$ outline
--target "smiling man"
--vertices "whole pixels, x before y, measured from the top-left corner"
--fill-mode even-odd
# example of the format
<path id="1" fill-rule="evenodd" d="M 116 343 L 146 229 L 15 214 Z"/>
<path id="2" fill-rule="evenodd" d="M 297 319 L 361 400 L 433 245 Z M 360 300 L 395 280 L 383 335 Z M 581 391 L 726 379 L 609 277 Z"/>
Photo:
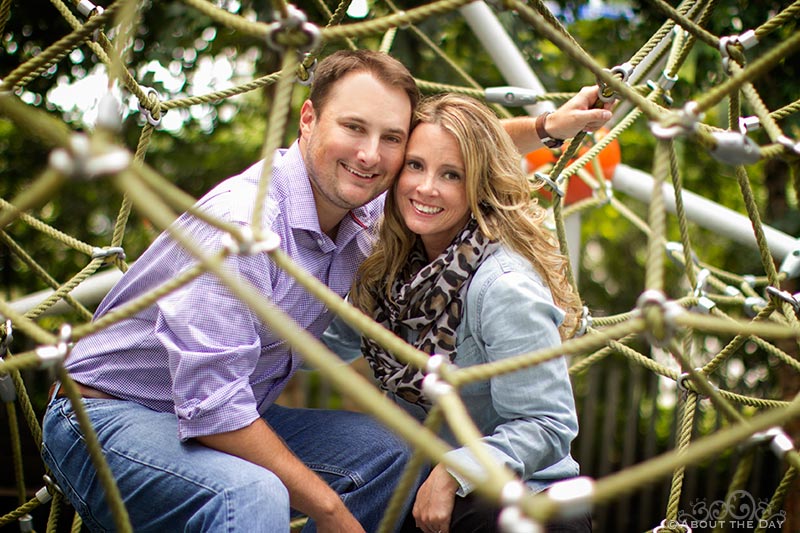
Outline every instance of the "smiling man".
<path id="1" fill-rule="evenodd" d="M 304 531 L 375 532 L 409 454 L 403 442 L 368 416 L 342 411 L 284 408 L 273 403 L 302 361 L 213 275 L 205 274 L 136 315 L 79 341 L 64 366 L 77 382 L 136 531 L 289 531 L 290 506 L 312 518 Z M 302 105 L 299 141 L 275 154 L 263 225 L 281 236 L 281 247 L 300 265 L 343 297 L 349 290 L 355 270 L 371 247 L 371 229 L 382 211 L 384 193 L 402 165 L 412 111 L 418 100 L 416 84 L 404 66 L 386 54 L 364 50 L 334 53 L 319 64 L 309 99 Z M 90 530 L 114 530 L 114 521 L 84 445 L 70 402 L 56 394 L 45 416 L 43 457 Z M 263 254 L 230 257 L 224 266 L 318 337 L 332 319 L 328 310 Z M 193 267 L 196 260 L 165 233 L 149 247 L 98 307 L 97 319 Z M 213 217 L 244 227 L 250 223 L 263 161 L 218 185 L 200 200 L 197 207 Z M 224 245 L 225 233 L 186 213 L 175 224 L 212 255 Z"/>

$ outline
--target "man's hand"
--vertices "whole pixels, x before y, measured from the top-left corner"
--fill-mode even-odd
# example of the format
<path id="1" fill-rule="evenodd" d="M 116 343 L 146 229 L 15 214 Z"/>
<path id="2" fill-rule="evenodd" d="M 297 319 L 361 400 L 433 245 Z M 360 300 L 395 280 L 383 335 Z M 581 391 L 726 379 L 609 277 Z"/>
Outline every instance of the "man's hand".
<path id="1" fill-rule="evenodd" d="M 204 436 L 195 438 L 201 443 L 216 450 L 234 455 L 270 470 L 283 482 L 289 493 L 291 506 L 315 520 L 318 530 L 322 533 L 364 533 L 364 529 L 346 507 L 336 492 L 331 489 L 323 480 L 301 462 L 265 422 L 259 418 L 247 427 L 230 432 Z"/>
<path id="2" fill-rule="evenodd" d="M 436 465 L 418 491 L 412 512 L 417 526 L 426 533 L 448 533 L 457 490 L 459 486 L 455 478 L 441 465 Z"/>

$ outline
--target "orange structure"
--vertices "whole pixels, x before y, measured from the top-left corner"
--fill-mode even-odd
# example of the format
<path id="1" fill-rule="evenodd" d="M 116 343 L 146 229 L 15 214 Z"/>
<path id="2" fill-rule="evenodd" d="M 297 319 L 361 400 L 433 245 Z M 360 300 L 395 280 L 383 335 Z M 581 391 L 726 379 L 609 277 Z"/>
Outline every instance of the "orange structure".
<path id="1" fill-rule="evenodd" d="M 560 150 L 554 150 L 543 147 L 528 153 L 524 158 L 523 163 L 525 170 L 530 174 L 536 172 L 547 172 L 556 162 L 561 151 L 566 150 L 569 146 L 566 142 Z M 621 159 L 621 152 L 618 140 L 614 140 L 600 152 L 597 157 L 604 180 L 610 180 L 613 176 L 615 170 Z M 576 176 L 571 176 L 564 200 L 565 205 L 590 197 L 592 193 L 592 189 L 583 180 Z M 595 141 L 599 141 L 609 133 L 607 129 L 603 128 L 594 133 Z M 592 147 L 593 143 L 586 142 L 578 149 L 578 158 Z M 593 164 L 590 160 L 583 168 L 593 176 L 595 176 Z M 543 187 L 540 192 L 549 199 L 551 190 L 547 187 Z"/>

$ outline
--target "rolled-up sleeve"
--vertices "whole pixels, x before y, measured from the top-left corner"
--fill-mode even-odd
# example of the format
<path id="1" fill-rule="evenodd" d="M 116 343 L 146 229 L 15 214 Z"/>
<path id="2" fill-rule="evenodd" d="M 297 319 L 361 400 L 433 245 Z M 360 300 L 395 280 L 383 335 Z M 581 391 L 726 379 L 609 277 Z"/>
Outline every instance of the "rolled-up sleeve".
<path id="1" fill-rule="evenodd" d="M 157 303 L 155 334 L 168 353 L 174 406 L 178 421 L 179 437 L 183 440 L 199 436 L 235 430 L 247 426 L 259 417 L 250 379 L 261 354 L 261 342 L 257 318 L 214 274 L 204 273 L 190 283 L 160 299 Z M 248 263 L 258 262 L 259 258 L 234 256 L 226 259 L 222 269 L 241 282 L 253 277 L 244 273 L 255 268 Z M 201 243 L 209 249 L 217 247 L 218 234 Z M 268 290 L 268 284 L 261 284 L 259 290 Z"/>
<path id="2" fill-rule="evenodd" d="M 577 416 L 565 359 L 560 357 L 543 363 L 489 379 L 492 405 L 504 422 L 500 423 L 493 432 L 482 439 L 493 457 L 519 474 L 522 479 L 528 479 L 535 473 L 556 463 L 569 454 L 571 442 L 577 434 Z M 553 304 L 548 291 L 535 276 L 519 272 L 507 271 L 482 287 L 474 302 L 477 306 L 476 320 L 471 329 L 479 346 L 483 346 L 488 363 L 558 345 L 560 341 L 558 328 L 564 313 Z M 471 452 L 464 447 L 450 452 L 450 456 L 469 471 L 479 475 L 482 470 Z M 474 488 L 463 477 L 454 472 L 461 485 L 460 495 L 468 493 Z"/>

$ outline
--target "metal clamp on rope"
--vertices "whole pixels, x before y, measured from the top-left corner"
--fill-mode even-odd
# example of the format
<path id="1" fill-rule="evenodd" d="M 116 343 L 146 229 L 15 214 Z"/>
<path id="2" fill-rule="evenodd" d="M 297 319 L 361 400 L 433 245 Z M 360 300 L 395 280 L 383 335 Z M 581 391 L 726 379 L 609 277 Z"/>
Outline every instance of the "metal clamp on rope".
<path id="1" fill-rule="evenodd" d="M 35 494 L 35 498 L 42 504 L 49 502 L 52 498 L 51 494 L 46 486 L 39 489 Z"/>
<path id="2" fill-rule="evenodd" d="M 664 140 L 672 139 L 680 135 L 694 134 L 698 128 L 698 124 L 702 117 L 702 113 L 698 112 L 698 104 L 694 101 L 688 101 L 679 112 L 672 114 L 672 123 L 667 125 L 663 125 L 657 122 L 651 122 L 650 125 L 651 132 L 658 138 Z"/>
<path id="3" fill-rule="evenodd" d="M 20 532 L 23 533 L 34 532 L 33 523 L 33 517 L 29 514 L 24 514 L 18 519 Z"/>
<path id="4" fill-rule="evenodd" d="M 574 337 L 579 337 L 584 335 L 592 325 L 593 321 L 588 307 L 583 305 L 579 326 L 574 335 Z"/>
<path id="5" fill-rule="evenodd" d="M 537 92 L 531 89 L 509 86 L 491 87 L 485 89 L 485 98 L 487 102 L 501 104 L 507 106 L 518 106 L 533 105 L 538 102 L 538 96 Z"/>
<path id="6" fill-rule="evenodd" d="M 683 244 L 674 241 L 670 241 L 665 244 L 665 249 L 667 257 L 679 268 L 683 268 L 686 266 L 684 250 Z M 692 259 L 695 265 L 696 265 L 700 262 L 694 253 Z"/>
<path id="7" fill-rule="evenodd" d="M 85 17 L 88 18 L 95 14 L 100 14 L 103 12 L 103 8 L 94 4 L 88 0 L 81 0 L 77 6 L 77 10 Z"/>
<path id="8" fill-rule="evenodd" d="M 147 88 L 146 95 L 147 103 L 151 107 L 146 107 L 140 99 L 137 104 L 139 112 L 145 117 L 148 123 L 154 127 L 158 127 L 161 123 L 164 113 L 161 112 L 160 105 L 161 98 L 159 93 L 153 88 Z"/>
<path id="9" fill-rule="evenodd" d="M 693 294 L 698 300 L 697 304 L 691 310 L 705 314 L 709 314 L 716 305 L 716 303 L 705 295 L 705 290 L 708 278 L 710 277 L 711 273 L 708 269 L 704 268 L 698 272 L 695 289 L 694 289 Z"/>
<path id="10" fill-rule="evenodd" d="M 438 373 L 432 373 L 425 376 L 422 383 L 422 390 L 426 397 L 427 397 L 433 402 L 437 402 L 440 398 L 453 392 L 453 386 L 441 379 Z"/>
<path id="11" fill-rule="evenodd" d="M 614 196 L 614 192 L 613 185 L 611 180 L 602 180 L 602 184 L 592 187 L 592 197 L 596 199 L 600 199 L 600 205 L 602 206 L 610 203 Z M 600 191 L 604 192 L 601 196 Z"/>
<path id="12" fill-rule="evenodd" d="M 769 286 L 766 287 L 766 291 L 769 295 L 773 297 L 784 301 L 790 304 L 794 309 L 795 313 L 800 312 L 800 304 L 797 299 L 797 294 L 793 295 L 787 291 L 783 290 L 776 289 L 775 287 Z"/>
<path id="13" fill-rule="evenodd" d="M 441 373 L 442 369 L 449 366 L 454 367 L 447 357 L 440 354 L 432 354 L 429 358 L 426 364 L 425 372 L 427 374 L 423 380 L 422 388 L 425 395 L 433 401 L 437 401 L 440 397 L 453 391 L 453 387 L 441 378 Z"/>
<path id="14" fill-rule="evenodd" d="M 723 163 L 733 165 L 746 165 L 753 164 L 759 161 L 761 157 L 760 149 L 758 144 L 744 134 L 731 131 L 720 131 L 711 133 L 716 142 L 715 147 L 710 151 L 711 155 L 717 160 Z"/>
<path id="15" fill-rule="evenodd" d="M 757 445 L 768 442 L 771 450 L 779 459 L 783 459 L 786 454 L 794 450 L 794 445 L 791 439 L 781 427 L 775 427 L 753 434 L 745 444 L 748 445 Z"/>
<path id="16" fill-rule="evenodd" d="M 74 178 L 94 179 L 102 176 L 115 174 L 120 172 L 128 167 L 132 158 L 128 151 L 119 147 L 114 147 L 104 153 L 92 155 L 89 138 L 81 133 L 71 135 L 69 149 L 59 148 L 52 151 L 48 161 L 51 167 L 65 175 Z"/>
<path id="17" fill-rule="evenodd" d="M 705 289 L 709 276 L 710 278 L 711 272 L 707 268 L 703 268 L 698 272 L 696 282 L 696 286 L 693 292 L 694 296 L 699 298 L 705 294 Z"/>
<path id="18" fill-rule="evenodd" d="M 757 316 L 761 309 L 763 309 L 767 304 L 766 300 L 758 296 L 746 297 L 743 306 L 743 310 L 746 315 L 751 318 Z"/>
<path id="19" fill-rule="evenodd" d="M 568 519 L 571 518 L 576 518 L 590 513 L 592 508 L 592 498 L 595 491 L 594 480 L 586 475 L 577 477 L 554 483 L 547 491 L 547 495 L 551 500 L 557 504 L 557 516 Z"/>
<path id="20" fill-rule="evenodd" d="M 544 533 L 546 528 L 541 524 L 532 520 L 523 513 L 519 506 L 509 506 L 502 509 L 498 517 L 498 523 L 500 530 L 504 533 Z"/>
<path id="21" fill-rule="evenodd" d="M 40 360 L 40 364 L 41 368 L 49 368 L 62 363 L 70 353 L 70 340 L 72 332 L 72 327 L 68 324 L 64 324 L 61 328 L 57 345 L 39 347 L 34 351 Z"/>
<path id="22" fill-rule="evenodd" d="M 257 241 L 251 226 L 243 226 L 240 230 L 240 236 L 235 236 L 230 233 L 226 234 L 222 239 L 223 248 L 236 255 L 253 255 L 265 252 L 269 253 L 277 249 L 280 245 L 281 240 L 278 234 L 271 231 L 267 231 L 263 239 Z"/>
<path id="23" fill-rule="evenodd" d="M 740 46 L 744 49 L 749 49 L 758 44 L 758 39 L 755 31 L 751 29 L 740 35 L 734 35 L 721 37 L 719 41 L 719 48 L 722 58 L 722 65 L 725 72 L 730 74 L 729 67 L 730 55 L 728 51 L 728 45 Z"/>
<path id="24" fill-rule="evenodd" d="M 85 17 L 88 19 L 96 15 L 101 15 L 104 11 L 103 7 L 97 6 L 91 2 L 87 0 L 81 0 L 77 7 L 78 11 Z M 100 27 L 93 32 L 92 37 L 92 42 L 98 42 L 101 31 Z"/>
<path id="25" fill-rule="evenodd" d="M 691 379 L 691 374 L 688 372 L 683 372 L 676 380 L 676 385 L 679 391 L 685 393 L 695 391 L 693 392 L 697 392 L 696 389 L 692 389 L 687 386 L 687 381 Z M 702 368 L 695 368 L 695 371 L 702 374 Z M 712 387 L 717 388 L 713 386 L 713 384 Z"/>
<path id="26" fill-rule="evenodd" d="M 562 198 L 563 198 L 565 194 L 563 190 L 559 187 L 557 183 L 550 179 L 549 175 L 537 172 L 533 173 L 535 178 L 544 182 L 548 185 L 552 192 Z"/>
<path id="27" fill-rule="evenodd" d="M 784 135 L 779 135 L 775 140 L 776 143 L 783 146 L 789 150 L 795 152 L 796 154 L 800 154 L 800 142 L 795 143 L 792 139 Z"/>
<path id="28" fill-rule="evenodd" d="M 724 36 L 719 39 L 719 50 L 721 55 L 723 71 L 726 73 L 730 74 L 730 56 L 727 48 L 729 43 L 733 44 L 737 43 L 728 36 Z"/>
<path id="29" fill-rule="evenodd" d="M 659 87 L 662 89 L 663 93 L 662 97 L 667 104 L 671 107 L 674 102 L 669 93 L 679 79 L 677 76 L 669 76 L 666 70 L 662 70 L 662 72 L 657 83 L 652 80 L 648 80 L 646 83 L 649 88 L 654 91 Z"/>
<path id="30" fill-rule="evenodd" d="M 741 291 L 736 287 L 732 285 L 726 285 L 723 291 L 726 296 L 733 297 L 738 297 L 742 295 Z"/>
<path id="31" fill-rule="evenodd" d="M 714 307 L 716 307 L 716 302 L 715 302 L 706 296 L 700 296 L 695 306 L 692 307 L 692 310 L 703 314 L 710 314 Z"/>
<path id="32" fill-rule="evenodd" d="M 598 99 L 604 103 L 611 102 L 617 99 L 617 93 L 612 89 L 608 85 L 605 81 L 598 77 L 597 83 L 599 87 Z M 634 69 L 630 63 L 626 62 L 621 65 L 618 65 L 610 69 L 604 69 L 604 71 L 608 72 L 612 75 L 618 76 L 623 83 L 627 83 Z"/>
<path id="33" fill-rule="evenodd" d="M 677 75 L 675 76 L 669 76 L 666 70 L 662 70 L 661 76 L 659 77 L 658 84 L 666 93 L 671 90 L 679 79 Z"/>
<path id="34" fill-rule="evenodd" d="M 684 312 L 683 308 L 674 301 L 668 301 L 662 292 L 654 289 L 650 289 L 643 292 L 639 297 L 636 304 L 638 316 L 646 318 L 645 308 L 653 306 L 658 307 L 662 317 L 664 330 L 661 338 L 656 337 L 649 328 L 645 334 L 651 344 L 657 347 L 662 347 L 669 343 L 676 331 L 675 322 L 675 318 Z"/>
<path id="35" fill-rule="evenodd" d="M 314 78 L 314 72 L 319 61 L 315 58 L 311 65 L 307 67 L 304 64 L 304 60 L 298 67 L 298 72 L 305 73 L 307 77 L 304 80 L 298 73 L 297 79 L 299 84 L 305 86 L 309 86 L 313 84 Z M 307 58 L 310 54 L 306 53 Z"/>
<path id="36" fill-rule="evenodd" d="M 740 132 L 745 136 L 748 132 L 757 130 L 761 127 L 759 118 L 756 116 L 748 116 L 746 117 L 739 117 L 738 121 Z"/>
<path id="37" fill-rule="evenodd" d="M 664 101 L 667 105 L 671 107 L 674 102 L 673 98 L 670 96 L 668 90 L 663 90 L 661 95 Z M 646 83 L 647 87 L 653 91 L 655 91 L 660 86 L 652 80 L 648 80 Z"/>
<path id="38" fill-rule="evenodd" d="M 448 358 L 440 354 L 432 354 L 428 360 L 425 370 L 427 374 L 441 374 L 441 369 L 449 365 L 454 366 L 450 362 Z"/>
<path id="39" fill-rule="evenodd" d="M 49 475 L 43 475 L 43 479 L 45 483 L 47 489 L 52 495 L 52 491 L 55 491 L 62 495 L 64 495 L 63 491 L 56 481 L 52 479 Z M 38 498 L 38 491 L 37 496 Z"/>
<path id="40" fill-rule="evenodd" d="M 103 258 L 108 258 L 116 256 L 123 260 L 125 259 L 126 255 L 122 247 L 110 247 L 104 248 L 94 247 L 91 255 L 92 259 Z"/>
<path id="41" fill-rule="evenodd" d="M 305 52 L 315 49 L 321 40 L 322 35 L 320 29 L 315 25 L 308 22 L 305 14 L 292 4 L 287 4 L 287 15 L 284 19 L 279 12 L 276 20 L 268 25 L 266 40 L 268 45 L 275 50 L 280 52 L 291 45 L 301 52 Z M 296 35 L 299 33 L 303 35 L 304 42 L 297 42 L 297 39 L 292 39 L 292 34 Z"/>
<path id="42" fill-rule="evenodd" d="M 501 490 L 500 495 L 500 504 L 504 507 L 519 505 L 526 491 L 526 487 L 524 483 L 519 480 L 515 479 L 506 483 Z"/>

